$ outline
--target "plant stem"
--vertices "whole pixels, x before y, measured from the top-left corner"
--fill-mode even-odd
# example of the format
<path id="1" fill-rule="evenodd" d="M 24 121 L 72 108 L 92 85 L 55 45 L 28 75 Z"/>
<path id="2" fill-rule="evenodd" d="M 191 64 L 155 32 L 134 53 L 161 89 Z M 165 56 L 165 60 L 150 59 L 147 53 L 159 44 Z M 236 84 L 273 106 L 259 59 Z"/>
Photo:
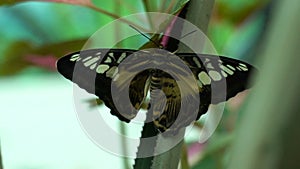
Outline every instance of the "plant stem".
<path id="1" fill-rule="evenodd" d="M 156 140 L 152 140 L 151 142 L 142 140 L 144 139 L 140 139 L 140 144 L 138 148 L 137 157 L 143 156 L 143 152 L 146 151 L 150 154 L 154 154 L 154 150 L 156 145 Z M 150 169 L 152 165 L 153 156 L 149 157 L 137 158 L 135 160 L 135 163 L 133 167 L 135 169 Z M 142 135 L 141 138 L 145 138 L 153 136 L 155 136 L 159 133 L 158 132 L 153 123 L 154 122 L 148 122 L 150 123 L 146 123 L 143 127 Z M 147 112 L 147 119 L 151 119 L 153 115 L 149 115 L 149 112 Z"/>
<path id="2" fill-rule="evenodd" d="M 2 157 L 1 153 L 2 155 L 1 150 L 1 145 L 0 147 L 0 169 L 3 169 Z"/>
<path id="3" fill-rule="evenodd" d="M 299 102 L 300 98 L 300 83 L 299 79 L 300 73 L 300 68 L 298 64 L 300 63 L 299 50 L 300 39 L 298 34 L 300 25 L 299 15 L 300 7 L 300 0 L 291 0 L 289 1 L 276 1 L 276 6 L 273 10 L 273 18 L 266 32 L 268 32 L 259 62 L 262 66 L 259 76 L 256 79 L 256 86 L 252 91 L 250 95 L 249 101 L 245 108 L 244 116 L 240 124 L 238 134 L 236 140 L 233 145 L 231 162 L 228 168 L 233 169 L 241 168 L 246 169 L 285 169 L 300 168 L 299 157 L 300 129 L 300 125 L 299 121 L 300 117 L 300 106 Z"/>
<path id="4" fill-rule="evenodd" d="M 155 152 L 159 152 L 169 145 L 175 145 L 173 148 L 161 154 L 151 157 L 136 159 L 135 162 L 134 169 L 163 169 L 167 168 L 170 169 L 174 169 L 178 168 L 178 164 L 180 159 L 182 148 L 184 141 L 182 138 L 184 137 L 185 131 L 183 128 L 176 136 L 170 137 L 158 136 L 158 138 L 150 143 L 144 143 L 142 138 L 140 144 L 138 148 L 137 156 L 146 151 L 151 153 L 156 154 Z M 190 0 L 190 6 L 198 6 L 196 7 L 190 7 L 187 12 L 187 16 L 186 19 L 201 29 L 206 31 L 207 30 L 209 18 L 214 2 L 213 0 L 205 0 L 201 1 L 197 0 Z M 157 130 L 152 123 L 148 123 L 144 125 L 142 133 L 142 137 L 150 137 L 157 134 Z M 179 46 L 178 50 L 185 52 L 185 48 Z M 151 120 L 151 112 L 147 112 L 147 119 L 150 118 Z M 199 7 L 206 10 L 199 10 Z M 180 139 L 179 144 L 177 139 Z M 198 20 L 200 17 L 200 21 Z"/>
<path id="5" fill-rule="evenodd" d="M 185 19 L 195 25 L 199 28 L 205 33 L 207 29 L 210 17 L 210 15 L 212 11 L 214 3 L 214 0 L 201 0 L 203 1 L 195 0 L 191 0 L 188 5 L 189 5 L 188 8 Z M 169 168 L 174 169 L 172 168 L 177 168 L 179 162 L 183 144 L 184 144 L 184 140 L 182 139 L 176 146 L 167 152 L 160 155 L 154 157 L 153 162 L 153 167 L 151 168 L 160 169 Z M 171 137 L 165 137 L 163 138 L 159 138 L 158 143 L 163 145 L 175 139 Z M 191 52 L 185 46 L 180 44 L 179 42 L 178 51 L 183 52 Z M 179 135 L 184 135 L 184 131 L 183 129 Z M 185 29 L 185 25 L 183 25 L 183 29 Z"/>
<path id="6" fill-rule="evenodd" d="M 209 22 L 210 18 L 213 8 L 214 4 L 214 0 L 192 0 L 188 3 L 190 3 L 187 14 L 185 19 L 193 24 L 199 28 L 202 32 L 206 34 L 207 32 Z M 178 52 L 186 53 L 191 52 L 189 48 L 181 43 L 179 43 Z M 185 29 L 184 25 L 183 27 L 183 31 Z"/>
<path id="7" fill-rule="evenodd" d="M 181 163 L 181 168 L 184 169 L 190 169 L 188 161 L 187 147 L 185 143 L 184 145 L 183 143 L 182 148 Z"/>

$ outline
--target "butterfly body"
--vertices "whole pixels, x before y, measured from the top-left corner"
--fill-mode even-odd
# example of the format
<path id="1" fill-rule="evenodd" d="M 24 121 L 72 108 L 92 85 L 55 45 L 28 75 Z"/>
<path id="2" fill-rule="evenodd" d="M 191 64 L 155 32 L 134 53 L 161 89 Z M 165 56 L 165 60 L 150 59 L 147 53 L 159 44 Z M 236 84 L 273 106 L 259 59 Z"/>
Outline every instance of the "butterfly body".
<path id="1" fill-rule="evenodd" d="M 180 53 L 175 54 L 161 50 L 149 51 L 150 50 L 142 51 L 123 49 L 91 49 L 73 53 L 59 59 L 57 63 L 57 69 L 63 76 L 77 84 L 88 92 L 96 95 L 111 109 L 111 113 L 123 121 L 128 122 L 135 117 L 147 95 L 150 90 L 150 104 L 149 111 L 152 115 L 155 126 L 161 131 L 169 131 L 174 132 L 196 120 L 207 111 L 209 105 L 223 102 L 234 96 L 247 88 L 247 82 L 253 67 L 247 63 L 228 58 L 202 54 Z"/>

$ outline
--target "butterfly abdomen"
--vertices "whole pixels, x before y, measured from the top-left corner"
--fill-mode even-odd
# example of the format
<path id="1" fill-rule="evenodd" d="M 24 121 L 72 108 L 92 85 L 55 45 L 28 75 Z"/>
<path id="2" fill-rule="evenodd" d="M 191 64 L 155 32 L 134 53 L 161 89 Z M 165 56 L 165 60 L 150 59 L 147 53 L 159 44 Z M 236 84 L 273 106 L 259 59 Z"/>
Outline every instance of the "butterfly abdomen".
<path id="1" fill-rule="evenodd" d="M 162 85 L 161 87 L 161 73 L 159 73 L 159 70 L 155 70 L 157 69 L 151 71 L 150 84 L 150 90 L 152 90 L 161 89 Z"/>

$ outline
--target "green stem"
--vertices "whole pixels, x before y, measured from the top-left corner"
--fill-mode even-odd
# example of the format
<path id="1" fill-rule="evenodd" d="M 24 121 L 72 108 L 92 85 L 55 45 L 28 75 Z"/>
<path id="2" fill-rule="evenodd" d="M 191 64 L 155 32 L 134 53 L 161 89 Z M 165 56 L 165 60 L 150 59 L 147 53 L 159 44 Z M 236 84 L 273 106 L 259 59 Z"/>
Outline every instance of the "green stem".
<path id="1" fill-rule="evenodd" d="M 140 139 L 140 144 L 138 148 L 137 157 L 143 156 L 142 155 L 145 150 L 149 154 L 154 154 L 154 150 L 156 145 L 156 140 L 148 141 L 149 142 L 142 140 L 144 139 Z M 136 158 L 135 161 L 135 163 L 133 167 L 135 169 L 150 169 L 152 165 L 152 162 L 154 157 L 152 156 L 150 157 L 140 158 Z M 142 134 L 141 138 L 145 138 L 155 136 L 158 134 L 158 130 L 155 127 L 152 121 L 148 123 L 146 123 L 143 127 Z M 147 119 L 152 119 L 152 115 L 149 115 L 149 112 L 147 112 Z"/>
<path id="2" fill-rule="evenodd" d="M 188 157 L 186 144 L 183 144 L 182 147 L 181 163 L 181 168 L 184 169 L 190 169 L 188 162 Z"/>
<path id="3" fill-rule="evenodd" d="M 210 17 L 214 4 L 214 0 L 204 1 L 194 0 L 190 0 L 189 4 L 185 19 L 193 24 L 203 31 L 205 34 L 207 30 Z M 184 140 L 181 140 L 181 142 L 168 152 L 158 156 L 158 157 L 153 159 L 154 163 L 153 164 L 155 167 L 156 163 L 155 164 L 156 160 L 158 165 L 159 163 L 161 168 L 162 168 L 166 167 L 171 169 L 173 168 L 177 168 L 182 150 L 182 146 L 184 145 Z M 178 50 L 178 51 L 183 52 L 190 52 L 189 49 L 179 43 Z M 185 25 L 183 25 L 183 29 L 185 29 Z M 167 142 L 167 139 L 163 141 Z M 184 131 L 182 134 L 184 135 Z"/>
<path id="4" fill-rule="evenodd" d="M 178 166 L 182 150 L 182 147 L 184 143 L 184 139 L 180 139 L 182 140 L 178 143 L 170 150 L 161 154 L 151 157 L 136 159 L 135 162 L 134 169 L 163 169 L 167 168 L 170 169 L 174 169 L 178 168 Z M 190 6 L 198 6 L 196 7 L 190 7 L 187 13 L 187 17 L 186 19 L 201 29 L 205 31 L 207 30 L 209 18 L 214 2 L 213 0 L 201 0 L 203 1 L 195 0 L 190 0 Z M 158 152 L 162 149 L 171 145 L 175 144 L 174 140 L 178 140 L 178 138 L 183 138 L 184 134 L 184 130 L 181 130 L 176 136 L 172 137 L 168 137 L 158 136 L 157 140 L 153 140 L 150 146 L 148 142 L 147 146 L 143 141 L 142 138 L 137 154 L 139 157 L 139 153 L 146 152 L 144 151 L 151 152 Z M 153 125 L 153 123 L 148 123 L 144 125 L 142 133 L 142 137 L 150 137 L 157 134 L 157 129 Z M 181 46 L 177 49 L 184 52 L 186 50 Z M 148 113 L 147 114 L 147 119 L 152 117 Z M 199 10 L 199 8 L 206 10 Z M 200 17 L 200 21 L 198 20 Z M 183 28 L 184 30 L 184 25 Z"/>
<path id="5" fill-rule="evenodd" d="M 121 143 L 122 145 L 122 153 L 125 155 L 129 154 L 128 153 L 127 147 L 128 148 L 126 140 L 124 137 L 122 137 Z M 128 161 L 128 158 L 126 157 L 124 157 L 122 158 L 124 169 L 130 169 L 130 165 Z M 125 129 L 125 124 L 122 122 L 118 123 L 120 124 L 120 131 L 123 136 L 125 136 L 126 136 L 127 133 Z"/>
<path id="6" fill-rule="evenodd" d="M 186 15 L 186 20 L 190 22 L 199 28 L 202 32 L 206 34 L 207 32 L 209 22 L 210 18 L 213 8 L 214 4 L 214 0 L 192 0 L 188 3 L 190 3 L 187 14 Z M 179 45 L 178 52 L 187 53 L 187 52 L 191 52 L 189 48 L 181 43 Z M 183 27 L 183 31 L 185 28 L 186 27 Z"/>
<path id="7" fill-rule="evenodd" d="M 214 2 L 214 0 L 201 0 L 203 1 L 195 0 L 191 0 L 187 10 L 186 17 L 185 19 L 193 24 L 199 28 L 200 28 L 205 34 L 207 29 L 211 13 L 213 8 Z M 158 156 L 155 156 L 153 160 L 153 167 L 151 167 L 157 169 L 170 168 L 177 168 L 179 162 L 183 144 L 184 144 L 184 140 L 182 139 L 180 143 L 179 143 L 173 148 L 167 152 L 162 154 Z M 162 145 L 169 142 L 174 138 L 170 137 L 164 137 L 166 138 L 162 138 L 157 142 Z M 191 52 L 185 46 L 180 43 L 178 49 L 178 51 L 183 52 Z M 183 25 L 183 29 L 185 29 L 185 25 Z M 184 130 L 180 134 L 184 134 Z"/>
<path id="8" fill-rule="evenodd" d="M 251 91 L 251 95 L 245 108 L 244 116 L 241 120 L 237 137 L 233 145 L 231 162 L 229 166 L 230 169 L 236 169 L 240 168 L 247 169 L 267 169 L 300 168 L 299 157 L 300 129 L 300 125 L 299 121 L 300 117 L 300 106 L 299 102 L 300 98 L 300 83 L 299 79 L 300 75 L 300 68 L 298 64 L 300 63 L 299 50 L 300 39 L 298 34 L 300 25 L 299 15 L 300 7 L 300 0 L 291 0 L 289 1 L 276 1 L 277 5 L 273 8 L 272 19 L 267 31 L 268 33 L 266 39 L 264 39 L 265 44 L 262 47 L 263 51 L 260 53 L 259 62 L 262 66 L 259 75 L 256 79 L 257 82 L 255 88 Z"/>
<path id="9" fill-rule="evenodd" d="M 1 153 L 2 155 L 1 150 L 1 145 L 0 147 L 0 169 L 3 169 L 2 157 Z"/>

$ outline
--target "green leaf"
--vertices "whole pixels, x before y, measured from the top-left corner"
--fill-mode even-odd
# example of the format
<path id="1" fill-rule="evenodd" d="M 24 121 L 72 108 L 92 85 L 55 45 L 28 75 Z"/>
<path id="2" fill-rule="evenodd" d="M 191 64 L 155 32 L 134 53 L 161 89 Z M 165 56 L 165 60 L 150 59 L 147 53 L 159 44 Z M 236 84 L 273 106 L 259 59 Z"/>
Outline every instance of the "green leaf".
<path id="1" fill-rule="evenodd" d="M 5 52 L 4 53 L 4 57 L 2 61 L 0 63 L 0 75 L 11 75 L 15 74 L 19 72 L 30 65 L 30 64 L 26 62 L 22 56 L 26 55 L 26 54 L 31 52 L 33 49 L 32 45 L 24 41 L 18 41 L 20 42 L 16 42 L 9 46 Z"/>
<path id="2" fill-rule="evenodd" d="M 0 5 L 9 5 L 20 2 L 24 2 L 24 0 L 2 0 L 0 3 Z"/>

